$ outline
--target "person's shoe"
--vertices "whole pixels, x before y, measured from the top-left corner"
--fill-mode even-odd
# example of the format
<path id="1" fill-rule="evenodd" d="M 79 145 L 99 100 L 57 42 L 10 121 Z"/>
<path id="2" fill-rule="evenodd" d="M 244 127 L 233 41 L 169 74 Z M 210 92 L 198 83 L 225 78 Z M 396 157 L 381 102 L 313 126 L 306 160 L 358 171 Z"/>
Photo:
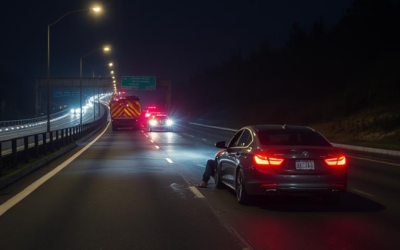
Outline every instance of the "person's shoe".
<path id="1" fill-rule="evenodd" d="M 203 181 L 202 182 L 197 184 L 196 187 L 205 188 L 207 187 L 207 183 Z"/>

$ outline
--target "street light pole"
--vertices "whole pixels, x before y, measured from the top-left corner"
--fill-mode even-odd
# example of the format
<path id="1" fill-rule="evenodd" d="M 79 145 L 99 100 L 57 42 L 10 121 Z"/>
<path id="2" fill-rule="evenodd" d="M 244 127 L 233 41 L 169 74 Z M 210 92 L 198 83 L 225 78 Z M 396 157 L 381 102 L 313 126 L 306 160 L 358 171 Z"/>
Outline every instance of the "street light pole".
<path id="1" fill-rule="evenodd" d="M 50 126 L 50 28 L 51 26 L 56 24 L 57 23 L 62 19 L 70 14 L 78 12 L 82 12 L 92 10 L 90 9 L 80 9 L 68 12 L 62 16 L 54 22 L 47 25 L 47 85 L 46 83 L 47 92 L 46 90 L 47 96 L 47 132 L 50 132 L 51 127 Z M 98 12 L 102 10 L 98 7 L 94 7 L 96 8 L 92 8 L 93 11 Z"/>
<path id="2" fill-rule="evenodd" d="M 80 125 L 82 125 L 82 94 L 83 96 L 82 89 L 82 61 L 83 57 L 80 57 Z"/>
<path id="3" fill-rule="evenodd" d="M 50 132 L 50 92 L 50 23 L 47 27 L 47 96 L 47 132 Z"/>
<path id="4" fill-rule="evenodd" d="M 82 62 L 83 58 L 88 56 L 93 52 L 101 50 L 108 51 L 111 49 L 109 47 L 105 47 L 103 48 L 95 49 L 89 52 L 85 55 L 80 57 L 80 125 L 82 125 L 83 124 L 82 119 L 83 114 L 82 105 L 83 92 L 82 91 Z"/>
<path id="5" fill-rule="evenodd" d="M 98 107 L 99 115 L 100 118 L 100 103 L 99 99 L 100 89 L 100 79 L 101 75 L 99 75 L 98 80 L 97 96 Z"/>

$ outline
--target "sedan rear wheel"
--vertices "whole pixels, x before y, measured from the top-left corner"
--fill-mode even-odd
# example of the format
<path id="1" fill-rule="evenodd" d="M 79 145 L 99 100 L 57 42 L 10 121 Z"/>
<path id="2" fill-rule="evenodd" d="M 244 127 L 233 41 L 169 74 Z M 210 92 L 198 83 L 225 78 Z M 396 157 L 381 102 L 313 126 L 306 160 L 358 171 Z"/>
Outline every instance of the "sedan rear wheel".
<path id="1" fill-rule="evenodd" d="M 240 204 L 244 205 L 249 204 L 251 200 L 251 196 L 247 194 L 247 193 L 244 182 L 244 178 L 243 173 L 241 169 L 239 169 L 237 174 L 236 183 L 236 194 L 237 200 Z"/>

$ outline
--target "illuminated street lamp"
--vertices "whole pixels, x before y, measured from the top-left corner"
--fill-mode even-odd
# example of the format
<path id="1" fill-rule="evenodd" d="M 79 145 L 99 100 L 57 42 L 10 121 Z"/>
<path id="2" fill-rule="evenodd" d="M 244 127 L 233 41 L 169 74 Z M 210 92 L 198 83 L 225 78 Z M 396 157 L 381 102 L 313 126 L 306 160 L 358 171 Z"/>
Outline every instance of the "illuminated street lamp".
<path id="1" fill-rule="evenodd" d="M 105 46 L 102 48 L 95 49 L 89 52 L 83 56 L 80 57 L 80 125 L 82 125 L 82 116 L 83 112 L 82 107 L 82 100 L 83 96 L 82 87 L 82 60 L 83 58 L 88 56 L 92 53 L 96 51 L 110 52 L 110 48 L 109 46 Z"/>
<path id="2" fill-rule="evenodd" d="M 110 66 L 108 67 L 112 67 L 113 65 L 113 63 L 111 61 L 108 65 Z"/>
<path id="3" fill-rule="evenodd" d="M 114 71 L 113 70 L 109 73 L 114 74 Z"/>
<path id="4" fill-rule="evenodd" d="M 115 79 L 115 76 L 112 76 L 112 79 Z"/>
<path id="5" fill-rule="evenodd" d="M 102 12 L 102 8 L 99 6 L 94 6 L 94 7 L 86 9 L 80 9 L 68 12 L 62 16 L 54 22 L 47 25 L 47 132 L 50 132 L 50 28 L 53 24 L 54 25 L 64 18 L 70 14 L 80 12 L 92 11 L 96 13 Z"/>
<path id="6" fill-rule="evenodd" d="M 102 11 L 102 8 L 100 6 L 96 6 L 92 8 L 93 11 L 98 13 Z"/>

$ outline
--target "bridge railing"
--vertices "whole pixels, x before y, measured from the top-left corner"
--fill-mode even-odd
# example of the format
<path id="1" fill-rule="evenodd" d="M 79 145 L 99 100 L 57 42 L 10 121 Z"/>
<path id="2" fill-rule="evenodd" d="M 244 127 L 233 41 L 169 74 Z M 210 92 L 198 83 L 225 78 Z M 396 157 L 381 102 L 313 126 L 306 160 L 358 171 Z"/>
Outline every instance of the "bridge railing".
<path id="1" fill-rule="evenodd" d="M 0 180 L 5 176 L 6 176 L 24 166 L 24 164 L 28 164 L 37 159 L 59 150 L 68 145 L 93 132 L 107 123 L 108 115 L 106 111 L 100 119 L 90 123 L 55 130 L 48 133 L 44 133 L 34 134 L 2 141 L 0 141 Z M 18 143 L 24 145 L 18 146 Z"/>
<path id="2" fill-rule="evenodd" d="M 20 126 L 38 123 L 40 122 L 47 121 L 47 116 L 42 116 L 33 118 L 26 119 L 12 120 L 4 121 L 0 121 L 0 128 L 5 128 L 15 126 Z M 54 119 L 58 118 L 67 114 L 69 114 L 70 110 L 66 110 L 65 108 L 65 110 L 55 113 L 54 113 L 50 115 L 50 119 Z"/>

